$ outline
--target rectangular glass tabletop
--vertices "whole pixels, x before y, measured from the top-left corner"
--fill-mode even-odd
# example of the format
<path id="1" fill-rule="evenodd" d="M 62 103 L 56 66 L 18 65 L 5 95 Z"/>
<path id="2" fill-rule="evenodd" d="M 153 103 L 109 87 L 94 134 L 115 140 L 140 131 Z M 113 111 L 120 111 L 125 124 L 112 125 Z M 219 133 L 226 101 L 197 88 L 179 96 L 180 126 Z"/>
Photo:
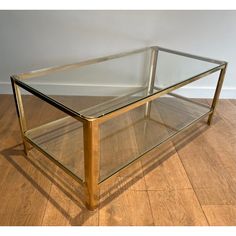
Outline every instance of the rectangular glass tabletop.
<path id="1" fill-rule="evenodd" d="M 150 47 L 126 53 L 90 60 L 84 62 L 63 66 L 40 70 L 15 76 L 30 91 L 34 90 L 39 93 L 57 103 L 71 110 L 80 116 L 88 118 L 97 118 L 150 96 L 176 86 L 180 87 L 185 84 L 203 76 L 217 71 L 224 62 L 200 57 L 158 47 Z M 76 102 L 71 102 L 71 96 L 76 97 L 94 97 L 93 102 L 89 98 L 87 103 L 81 103 L 78 98 Z M 153 67 L 156 67 L 153 90 L 149 88 L 150 74 Z M 154 50 L 158 50 L 157 61 L 153 61 L 152 54 Z"/>

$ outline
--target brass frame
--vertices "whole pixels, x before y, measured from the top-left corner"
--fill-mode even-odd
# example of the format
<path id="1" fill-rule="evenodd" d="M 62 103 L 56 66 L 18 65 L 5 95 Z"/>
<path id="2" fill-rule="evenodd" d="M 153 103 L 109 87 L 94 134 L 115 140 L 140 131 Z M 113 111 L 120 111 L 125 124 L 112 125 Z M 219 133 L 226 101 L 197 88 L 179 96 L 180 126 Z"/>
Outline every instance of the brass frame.
<path id="1" fill-rule="evenodd" d="M 207 58 L 190 54 L 155 46 L 132 51 L 86 61 L 68 65 L 49 68 L 11 76 L 12 86 L 16 107 L 25 152 L 27 156 L 29 143 L 36 148 L 79 183 L 85 187 L 86 199 L 86 205 L 88 209 L 93 210 L 97 208 L 99 203 L 99 185 L 112 176 L 118 173 L 121 169 L 105 179 L 99 182 L 100 142 L 99 134 L 100 130 L 100 124 L 106 121 L 142 105 L 146 104 L 145 117 L 150 117 L 151 102 L 155 99 L 167 94 L 181 98 L 188 101 L 190 99 L 171 93 L 172 91 L 215 72 L 220 71 L 220 74 L 211 107 L 209 111 L 201 117 L 185 127 L 161 143 L 156 146 L 158 146 L 170 140 L 190 127 L 200 120 L 208 116 L 208 123 L 210 126 L 213 117 L 225 76 L 227 66 L 227 62 Z M 123 107 L 101 116 L 95 117 L 84 116 L 58 102 L 35 89 L 26 84 L 22 80 L 72 68 L 78 68 L 83 66 L 126 56 L 146 51 L 147 50 L 152 50 L 151 58 L 149 79 L 147 87 L 147 96 L 141 99 Z M 83 123 L 84 143 L 84 166 L 85 174 L 84 181 L 82 180 L 56 160 L 48 153 L 27 137 L 27 133 L 33 130 L 27 130 L 27 127 L 21 95 L 19 87 L 20 87 L 60 110 L 68 115 Z M 153 89 L 159 89 L 154 86 L 158 53 L 159 51 L 163 51 L 174 54 L 208 62 L 215 63 L 216 67 L 171 86 L 153 93 Z M 122 169 L 126 168 L 144 156 L 143 154 L 123 167 Z M 60 120 L 56 120 L 45 125 L 49 126 L 53 125 Z M 42 126 L 34 128 L 36 129 Z"/>

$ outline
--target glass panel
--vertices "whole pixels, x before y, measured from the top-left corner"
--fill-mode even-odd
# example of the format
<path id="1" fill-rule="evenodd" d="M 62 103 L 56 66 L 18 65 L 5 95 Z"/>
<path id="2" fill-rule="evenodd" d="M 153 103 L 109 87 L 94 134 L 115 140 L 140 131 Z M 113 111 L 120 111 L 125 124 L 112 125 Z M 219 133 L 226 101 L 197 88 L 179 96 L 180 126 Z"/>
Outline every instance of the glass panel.
<path id="1" fill-rule="evenodd" d="M 145 105 L 128 112 L 106 122 L 101 125 L 101 152 L 100 181 L 102 181 L 146 152 L 164 141 L 168 138 L 176 133 L 180 130 L 205 114 L 211 109 L 206 106 L 197 104 L 193 101 L 189 101 L 173 96 L 168 95 L 152 101 L 151 108 L 150 118 L 145 118 Z"/>
<path id="2" fill-rule="evenodd" d="M 147 86 L 150 77 L 151 55 L 151 48 L 147 50 L 127 56 L 108 60 L 103 62 L 87 65 L 77 68 L 54 72 L 43 76 L 28 78 L 22 82 L 43 93 L 82 115 L 88 117 L 99 117 L 120 108 L 142 99 L 149 95 L 188 79 L 196 75 L 218 66 L 217 64 L 203 61 L 183 56 L 177 55 L 168 52 L 158 51 L 157 70 L 155 80 L 156 89 L 148 92 Z"/>
<path id="3" fill-rule="evenodd" d="M 160 51 L 159 50 L 158 57 L 157 70 L 156 75 L 155 84 L 159 89 L 163 89 L 186 80 L 192 77 L 218 66 L 217 64 L 212 63 L 187 57 L 166 52 Z"/>
<path id="4" fill-rule="evenodd" d="M 151 50 L 145 51 L 128 56 L 118 58 L 76 68 L 48 74 L 43 76 L 25 79 L 23 82 L 35 89 L 52 98 L 80 114 L 86 116 L 99 116 L 118 108 L 143 97 L 147 94 L 144 92 L 140 93 L 140 91 L 144 91 L 147 85 L 150 63 L 150 58 Z M 88 97 L 88 101 L 82 102 L 81 103 L 80 98 Z M 70 101 L 72 97 L 74 101 Z M 101 107 L 105 107 L 103 111 Z M 103 102 L 107 104 L 104 106 Z"/>
<path id="5" fill-rule="evenodd" d="M 25 113 L 27 128 L 28 130 L 25 135 L 34 143 L 42 149 L 68 169 L 82 180 L 84 179 L 84 158 L 83 135 L 83 127 L 82 123 L 69 116 L 33 95 L 28 94 L 22 88 L 21 90 L 24 94 L 22 98 Z"/>

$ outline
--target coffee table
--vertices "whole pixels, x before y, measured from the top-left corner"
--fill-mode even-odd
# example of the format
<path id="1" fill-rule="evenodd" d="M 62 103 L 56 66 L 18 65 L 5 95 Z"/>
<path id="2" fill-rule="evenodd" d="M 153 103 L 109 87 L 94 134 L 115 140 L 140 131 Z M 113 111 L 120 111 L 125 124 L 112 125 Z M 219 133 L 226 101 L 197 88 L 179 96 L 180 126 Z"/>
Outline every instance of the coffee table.
<path id="1" fill-rule="evenodd" d="M 227 66 L 227 62 L 207 58 L 164 48 L 158 46 L 154 46 L 71 64 L 43 69 L 11 76 L 12 85 L 25 153 L 34 147 L 38 150 L 84 187 L 86 196 L 86 205 L 88 209 L 93 210 L 99 206 L 99 186 L 112 176 L 120 173 L 119 171 L 133 164 L 151 150 L 170 140 L 207 116 L 210 125 L 221 90 Z M 211 79 L 213 75 L 217 75 L 216 88 L 210 105 L 188 98 L 179 94 L 183 87 L 198 80 Z M 46 114 L 47 109 L 39 114 L 46 119 L 39 124 L 29 125 L 27 114 L 31 117 L 38 115 L 38 107 L 27 108 L 24 102 L 24 97 L 36 98 L 54 109 L 55 113 L 60 112 L 59 116 L 50 120 Z"/>

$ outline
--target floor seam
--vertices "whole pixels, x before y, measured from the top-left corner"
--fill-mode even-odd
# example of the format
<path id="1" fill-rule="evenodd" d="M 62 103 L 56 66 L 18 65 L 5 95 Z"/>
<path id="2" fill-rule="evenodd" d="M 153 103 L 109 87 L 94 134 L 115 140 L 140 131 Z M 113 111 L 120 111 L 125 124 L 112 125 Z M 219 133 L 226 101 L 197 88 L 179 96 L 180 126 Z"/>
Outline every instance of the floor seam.
<path id="1" fill-rule="evenodd" d="M 154 214 L 152 208 L 151 202 L 149 196 L 149 194 L 147 190 L 147 186 L 145 177 L 144 172 L 143 165 L 141 160 L 139 160 L 139 161 L 141 168 L 142 173 L 142 177 L 144 181 L 146 196 L 147 194 L 148 203 L 150 207 L 151 215 L 153 223 L 153 226 L 155 226 Z M 137 137 L 135 133 L 135 130 L 133 130 L 135 139 L 134 141 L 137 149 L 138 151 L 139 147 L 137 141 Z"/>
<path id="2" fill-rule="evenodd" d="M 144 190 L 140 189 L 141 190 L 137 189 L 133 189 L 133 190 L 131 188 L 131 191 L 145 191 L 152 192 L 153 191 L 157 192 L 170 191 L 175 191 L 186 190 L 190 190 L 193 188 L 179 188 L 177 189 L 148 189 Z"/>
<path id="3" fill-rule="evenodd" d="M 202 204 L 202 206 L 235 206 L 236 208 L 236 204 Z"/>
<path id="4" fill-rule="evenodd" d="M 172 142 L 174 148 L 183 167 L 185 173 L 188 179 L 194 193 L 201 209 L 204 216 L 208 225 L 209 227 L 210 225 L 210 224 L 206 215 L 203 209 L 199 199 L 196 192 L 190 179 L 188 175 L 185 167 L 176 148 L 174 143 Z"/>
<path id="5" fill-rule="evenodd" d="M 54 183 L 51 183 L 49 192 L 48 193 L 47 201 L 45 205 L 45 208 L 43 212 L 43 216 L 40 224 L 42 227 L 42 224 L 44 220 L 46 212 L 47 207 L 49 202 L 49 199 L 51 192 L 53 184 Z"/>
<path id="6" fill-rule="evenodd" d="M 144 174 L 142 162 L 140 161 L 142 173 L 143 174 L 143 178 L 145 186 L 145 190 L 141 190 L 141 191 L 145 191 L 147 195 L 148 201 L 150 208 L 152 216 L 153 222 L 154 227 L 155 225 L 154 214 L 152 208 L 151 202 L 147 188 L 146 180 Z"/>
<path id="7" fill-rule="evenodd" d="M 202 207 L 199 200 L 195 190 L 193 186 L 192 182 L 191 182 L 186 170 L 184 165 L 176 148 L 174 142 L 170 140 L 170 142 L 172 145 L 174 149 L 176 154 L 177 154 L 178 159 L 179 159 L 185 173 L 188 180 L 195 195 L 198 203 L 200 207 L 205 218 L 208 225 L 209 227 L 210 225 L 210 224 Z M 162 115 L 160 113 L 160 115 L 162 119 Z"/>

